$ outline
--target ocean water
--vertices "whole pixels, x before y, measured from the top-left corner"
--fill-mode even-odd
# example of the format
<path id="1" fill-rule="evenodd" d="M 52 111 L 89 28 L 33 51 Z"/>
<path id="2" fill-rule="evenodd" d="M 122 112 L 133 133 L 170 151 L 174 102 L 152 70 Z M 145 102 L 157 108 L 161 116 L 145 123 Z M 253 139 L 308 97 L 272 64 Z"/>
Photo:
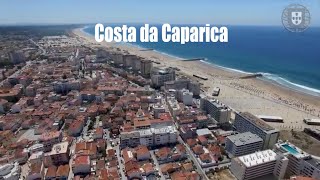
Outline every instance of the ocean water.
<path id="1" fill-rule="evenodd" d="M 227 26 L 229 31 L 229 43 L 187 43 L 183 45 L 179 43 L 166 43 L 161 41 L 161 36 L 158 43 L 144 43 L 139 41 L 139 29 L 141 24 L 131 25 L 137 27 L 137 42 L 131 44 L 133 45 L 145 48 L 151 48 L 162 53 L 181 58 L 196 58 L 200 57 L 205 58 L 205 62 L 228 70 L 246 73 L 263 73 L 263 79 L 279 85 L 316 96 L 320 96 L 320 28 L 310 28 L 306 31 L 301 33 L 295 33 L 289 32 L 282 27 L 254 26 Z M 83 31 L 94 36 L 94 26 L 86 26 Z M 161 35 L 161 25 L 154 25 L 158 27 L 159 35 Z M 193 25 L 177 25 L 180 26 L 195 26 Z"/>

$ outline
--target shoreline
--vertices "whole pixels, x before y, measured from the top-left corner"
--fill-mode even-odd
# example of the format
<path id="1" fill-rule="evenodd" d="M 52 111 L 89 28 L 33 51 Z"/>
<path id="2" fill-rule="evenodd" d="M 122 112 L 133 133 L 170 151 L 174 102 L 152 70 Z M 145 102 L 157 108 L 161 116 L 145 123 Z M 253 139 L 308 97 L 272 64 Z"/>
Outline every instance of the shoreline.
<path id="1" fill-rule="evenodd" d="M 320 97 L 295 91 L 292 89 L 287 87 L 283 87 L 279 84 L 273 83 L 265 79 L 254 78 L 250 79 L 239 79 L 240 76 L 248 75 L 249 73 L 239 71 L 235 71 L 232 69 L 223 67 L 204 61 L 190 61 L 182 62 L 181 58 L 169 55 L 155 50 L 149 51 L 140 51 L 145 48 L 136 45 L 123 43 L 97 43 L 92 35 L 82 30 L 85 28 L 79 28 L 72 31 L 75 35 L 81 38 L 88 44 L 99 47 L 103 47 L 112 51 L 126 51 L 132 54 L 161 63 L 154 66 L 167 67 L 176 67 L 181 70 L 176 74 L 184 74 L 196 80 L 203 84 L 201 87 L 208 96 L 214 87 L 220 87 L 221 91 L 221 95 L 216 98 L 227 105 L 238 111 L 248 111 L 257 115 L 261 114 L 282 116 L 285 120 L 284 124 L 269 123 L 281 129 L 297 129 L 302 131 L 304 127 L 311 127 L 301 122 L 305 118 L 320 118 Z M 209 77 L 207 81 L 197 79 L 191 77 L 194 74 L 198 74 L 202 76 Z"/>
<path id="2" fill-rule="evenodd" d="M 239 73 L 243 75 L 243 76 L 248 75 L 258 74 L 262 74 L 262 77 L 256 78 L 256 79 L 269 83 L 278 87 L 281 88 L 295 92 L 303 95 L 312 96 L 320 99 L 320 90 L 292 82 L 288 80 L 277 75 L 274 75 L 277 78 L 281 79 L 287 83 L 288 84 L 282 84 L 274 80 L 267 77 L 266 78 L 266 74 L 273 76 L 273 75 L 274 74 L 256 72 L 258 73 L 248 72 L 244 71 L 215 64 L 204 60 L 200 60 L 199 62 L 206 64 L 215 68 L 221 69 L 221 70 L 230 72 L 231 73 Z M 162 54 L 165 56 L 171 57 L 177 60 L 181 60 L 186 59 L 175 55 L 173 55 L 158 50 L 152 49 L 151 51 Z M 146 49 L 146 48 L 136 44 L 126 43 L 115 43 L 117 44 L 125 46 L 129 46 L 135 48 L 139 48 L 141 52 L 141 50 Z M 80 28 L 81 32 L 91 37 L 92 36 L 93 38 L 93 35 L 83 30 L 89 26 L 84 26 L 86 27 Z M 290 85 L 298 88 L 300 89 L 296 89 L 292 87 L 290 87 Z M 304 91 L 308 91 L 309 92 L 304 92 Z"/>
<path id="3" fill-rule="evenodd" d="M 266 72 L 256 72 L 246 71 L 238 69 L 228 67 L 221 65 L 215 64 L 214 62 L 206 61 L 209 59 L 205 58 L 202 60 L 198 61 L 214 67 L 212 68 L 219 68 L 219 69 L 233 73 L 242 73 L 244 77 L 245 76 L 248 75 L 261 74 L 262 76 L 256 79 L 259 79 L 265 82 L 267 82 L 282 88 L 306 95 L 315 97 L 320 99 L 320 89 L 319 89 L 305 85 L 290 81 L 290 80 L 280 76 L 279 75 Z M 195 58 L 193 57 L 186 57 L 175 55 L 169 54 L 159 50 L 153 49 L 149 51 L 153 51 L 178 60 L 182 60 L 191 58 Z M 141 51 L 145 49 L 148 49 L 148 47 L 144 47 L 138 44 L 128 43 L 123 42 L 119 43 L 114 43 L 118 45 L 129 46 L 135 48 L 139 48 Z M 85 34 L 91 37 L 93 37 L 93 35 L 83 30 L 90 26 L 85 26 L 81 28 L 80 27 L 80 31 Z"/>

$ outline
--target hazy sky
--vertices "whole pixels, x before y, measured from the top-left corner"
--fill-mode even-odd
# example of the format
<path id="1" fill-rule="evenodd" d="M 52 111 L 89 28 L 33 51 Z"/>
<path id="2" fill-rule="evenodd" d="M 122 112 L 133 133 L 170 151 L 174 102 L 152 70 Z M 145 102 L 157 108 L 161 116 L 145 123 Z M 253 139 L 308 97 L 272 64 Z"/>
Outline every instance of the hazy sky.
<path id="1" fill-rule="evenodd" d="M 104 23 L 109 22 L 132 23 L 195 23 L 223 24 L 260 25 L 281 25 L 281 15 L 284 8 L 288 5 L 294 3 L 298 3 L 307 7 L 311 14 L 311 26 L 320 26 L 320 0 L 197 0 L 137 0 L 138 1 L 130 0 L 0 0 L 0 24 L 59 24 L 82 23 Z"/>

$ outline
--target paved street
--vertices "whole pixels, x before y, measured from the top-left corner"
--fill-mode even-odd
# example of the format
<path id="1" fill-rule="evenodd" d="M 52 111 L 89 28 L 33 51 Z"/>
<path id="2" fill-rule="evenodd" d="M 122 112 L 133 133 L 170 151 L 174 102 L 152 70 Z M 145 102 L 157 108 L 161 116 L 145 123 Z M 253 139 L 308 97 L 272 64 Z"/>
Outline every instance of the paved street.
<path id="1" fill-rule="evenodd" d="M 154 162 L 154 164 L 155 164 L 159 174 L 161 177 L 161 178 L 159 179 L 164 180 L 166 179 L 161 171 L 161 169 L 157 160 L 155 156 L 154 151 L 150 151 L 151 156 Z"/>
<path id="2" fill-rule="evenodd" d="M 195 165 L 196 165 L 197 169 L 198 172 L 202 175 L 205 180 L 208 180 L 208 177 L 207 177 L 205 172 L 204 171 L 201 167 L 197 160 L 192 151 L 187 144 L 185 144 L 185 143 L 179 135 L 178 137 L 178 141 L 180 144 L 184 144 L 184 146 L 185 146 L 187 151 Z"/>
<path id="3" fill-rule="evenodd" d="M 127 179 L 124 171 L 124 164 L 121 162 L 124 162 L 122 157 L 121 156 L 120 147 L 119 149 L 119 144 L 118 142 L 120 141 L 119 138 L 118 138 L 114 140 L 114 143 L 118 144 L 114 147 L 112 148 L 116 150 L 116 154 L 118 162 L 120 168 L 119 170 L 122 178 L 121 179 L 125 180 Z"/>

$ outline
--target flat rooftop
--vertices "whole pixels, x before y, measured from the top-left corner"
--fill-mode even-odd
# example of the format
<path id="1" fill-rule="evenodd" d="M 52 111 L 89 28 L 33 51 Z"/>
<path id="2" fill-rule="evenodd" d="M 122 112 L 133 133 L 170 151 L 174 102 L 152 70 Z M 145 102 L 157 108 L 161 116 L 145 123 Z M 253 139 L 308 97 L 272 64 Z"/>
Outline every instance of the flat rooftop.
<path id="1" fill-rule="evenodd" d="M 276 159 L 277 154 L 273 151 L 269 149 L 263 151 L 257 152 L 247 155 L 241 156 L 237 158 L 241 163 L 247 167 L 251 167 L 267 163 L 273 161 L 277 160 Z"/>
<path id="2" fill-rule="evenodd" d="M 244 118 L 254 124 L 258 127 L 265 131 L 269 131 L 274 130 L 276 129 L 274 128 L 273 127 L 269 125 L 261 119 L 252 114 L 248 112 L 241 112 L 237 114 L 241 116 Z"/>
<path id="3" fill-rule="evenodd" d="M 283 120 L 283 118 L 279 116 L 275 116 L 263 115 L 257 115 L 258 118 L 262 119 L 266 119 L 279 120 Z"/>
<path id="4" fill-rule="evenodd" d="M 225 105 L 219 102 L 219 100 L 211 98 L 208 98 L 208 101 L 218 108 L 222 108 L 226 106 Z"/>
<path id="5" fill-rule="evenodd" d="M 250 132 L 244 132 L 246 133 L 242 133 L 229 136 L 227 138 L 233 143 L 237 146 L 241 146 L 243 145 L 250 144 L 258 142 L 263 142 L 263 139 L 261 138 L 257 135 Z"/>
<path id="6" fill-rule="evenodd" d="M 303 120 L 309 123 L 320 123 L 320 119 L 305 119 Z"/>
<path id="7" fill-rule="evenodd" d="M 201 136 L 212 135 L 212 133 L 208 128 L 205 128 L 201 129 L 197 129 L 196 132 L 198 136 Z"/>
<path id="8" fill-rule="evenodd" d="M 174 126 L 165 126 L 167 127 L 155 128 L 151 128 L 151 132 L 152 131 L 156 134 L 168 133 L 172 133 L 177 132 L 177 131 Z"/>
<path id="9" fill-rule="evenodd" d="M 53 145 L 52 150 L 47 154 L 49 155 L 53 155 L 66 153 L 67 152 L 69 143 L 66 141 L 64 142 L 63 142 L 56 144 Z"/>

